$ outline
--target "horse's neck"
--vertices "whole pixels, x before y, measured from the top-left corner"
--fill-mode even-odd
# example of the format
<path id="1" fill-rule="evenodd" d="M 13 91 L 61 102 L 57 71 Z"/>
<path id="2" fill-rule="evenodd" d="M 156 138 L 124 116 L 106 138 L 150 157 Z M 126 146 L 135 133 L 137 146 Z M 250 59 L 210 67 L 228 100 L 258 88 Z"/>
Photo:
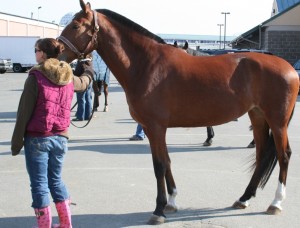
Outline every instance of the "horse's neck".
<path id="1" fill-rule="evenodd" d="M 143 47 L 145 42 L 143 39 L 142 35 L 138 35 L 134 32 L 131 33 L 127 28 L 122 27 L 118 24 L 113 22 L 107 21 L 107 18 L 101 18 L 99 23 L 100 27 L 98 39 L 98 52 L 103 58 L 110 69 L 119 82 L 124 86 L 123 80 L 128 80 L 134 78 L 135 69 L 139 69 L 140 65 L 144 63 L 143 62 L 147 54 L 145 49 Z M 136 62 L 137 56 L 143 56 L 143 58 L 137 58 L 140 60 Z M 139 50 L 137 54 L 137 50 Z"/>

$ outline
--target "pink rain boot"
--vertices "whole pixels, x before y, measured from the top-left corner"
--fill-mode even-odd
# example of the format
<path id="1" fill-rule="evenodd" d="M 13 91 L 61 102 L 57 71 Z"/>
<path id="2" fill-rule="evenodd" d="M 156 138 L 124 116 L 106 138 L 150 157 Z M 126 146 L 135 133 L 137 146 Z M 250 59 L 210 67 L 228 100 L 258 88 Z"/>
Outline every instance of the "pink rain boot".
<path id="1" fill-rule="evenodd" d="M 36 215 L 38 227 L 36 228 L 51 228 L 52 219 L 51 212 L 51 207 L 50 206 L 40 209 L 34 209 Z"/>
<path id="2" fill-rule="evenodd" d="M 60 224 L 56 224 L 51 227 L 56 228 L 72 228 L 71 219 L 70 202 L 69 198 L 68 200 L 66 200 L 61 202 L 55 203 L 56 208 L 58 213 Z"/>

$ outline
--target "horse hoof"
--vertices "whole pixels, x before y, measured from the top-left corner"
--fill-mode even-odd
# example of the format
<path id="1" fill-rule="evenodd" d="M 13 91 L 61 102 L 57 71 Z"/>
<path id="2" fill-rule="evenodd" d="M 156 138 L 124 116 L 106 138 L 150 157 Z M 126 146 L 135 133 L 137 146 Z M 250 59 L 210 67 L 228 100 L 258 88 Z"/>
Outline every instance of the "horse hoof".
<path id="1" fill-rule="evenodd" d="M 167 213 L 174 213 L 178 211 L 178 210 L 177 206 L 172 205 L 168 204 L 165 206 L 164 212 Z"/>
<path id="2" fill-rule="evenodd" d="M 210 139 L 211 140 L 206 140 L 203 144 L 203 146 L 211 146 L 212 144 L 212 140 Z"/>
<path id="3" fill-rule="evenodd" d="M 232 206 L 233 208 L 238 209 L 244 209 L 248 207 L 249 205 L 250 204 L 246 201 L 247 202 L 236 201 Z"/>
<path id="4" fill-rule="evenodd" d="M 159 225 L 164 223 L 165 221 L 165 217 L 163 216 L 158 216 L 153 214 L 148 222 L 148 225 Z"/>
<path id="5" fill-rule="evenodd" d="M 108 106 L 105 106 L 103 111 L 106 112 L 108 112 Z"/>
<path id="6" fill-rule="evenodd" d="M 266 212 L 266 214 L 271 215 L 277 215 L 281 214 L 281 211 L 283 211 L 279 208 L 272 205 L 270 206 L 269 207 Z"/>
<path id="7" fill-rule="evenodd" d="M 255 148 L 255 144 L 250 143 L 247 147 L 248 148 Z"/>

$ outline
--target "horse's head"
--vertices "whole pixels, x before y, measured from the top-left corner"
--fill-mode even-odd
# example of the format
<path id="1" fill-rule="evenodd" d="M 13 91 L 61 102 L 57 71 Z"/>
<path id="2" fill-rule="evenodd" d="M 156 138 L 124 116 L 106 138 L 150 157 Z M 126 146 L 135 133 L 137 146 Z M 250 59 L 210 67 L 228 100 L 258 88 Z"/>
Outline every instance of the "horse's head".
<path id="1" fill-rule="evenodd" d="M 175 41 L 173 45 L 174 47 L 179 48 L 185 52 L 187 52 L 187 50 L 189 47 L 188 43 L 186 40 L 184 46 L 182 46 L 178 45 L 177 41 Z"/>
<path id="2" fill-rule="evenodd" d="M 99 29 L 97 22 L 97 14 L 91 8 L 90 2 L 85 4 L 83 0 L 80 0 L 80 5 L 82 10 L 76 14 L 72 20 L 64 29 L 61 34 L 58 38 L 59 41 L 64 44 L 65 48 L 64 52 L 58 57 L 61 59 L 70 62 L 77 58 L 83 58 L 90 53 L 96 48 L 97 44 L 97 33 Z"/>

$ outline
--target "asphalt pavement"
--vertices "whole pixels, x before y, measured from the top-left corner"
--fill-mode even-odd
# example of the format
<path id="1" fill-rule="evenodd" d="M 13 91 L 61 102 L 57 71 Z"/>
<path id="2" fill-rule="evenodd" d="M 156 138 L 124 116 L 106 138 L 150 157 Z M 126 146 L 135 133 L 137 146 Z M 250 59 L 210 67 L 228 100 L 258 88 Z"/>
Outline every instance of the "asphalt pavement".
<path id="1" fill-rule="evenodd" d="M 265 212 L 275 196 L 279 171 L 278 164 L 264 190 L 258 189 L 256 198 L 250 199 L 250 206 L 243 210 L 232 209 L 231 205 L 243 194 L 252 174 L 249 170 L 256 150 L 246 148 L 253 136 L 249 128 L 250 122 L 247 115 L 242 116 L 236 121 L 214 127 L 215 135 L 212 147 L 203 147 L 202 143 L 206 138 L 206 128 L 180 128 L 168 129 L 167 136 L 167 143 L 172 164 L 172 168 L 178 191 L 176 201 L 179 208 L 178 213 L 168 214 L 166 221 L 160 228 L 171 227 L 229 228 L 254 227 L 273 228 L 280 227 L 291 228 L 300 227 L 299 211 L 300 207 L 300 158 L 299 153 L 300 145 L 299 126 L 300 106 L 298 98 L 294 115 L 289 128 L 289 134 L 290 144 L 293 152 L 290 164 L 287 185 L 287 199 L 282 203 L 283 209 L 281 215 L 275 216 L 266 215 Z M 129 113 L 124 92 L 112 75 L 108 98 L 109 106 L 109 112 L 102 112 L 104 100 L 103 94 L 100 102 L 101 110 L 97 112 L 89 125 L 82 129 L 71 126 L 70 130 L 69 151 L 66 157 L 63 172 L 63 178 L 70 192 L 72 201 L 75 205 L 71 205 L 73 224 L 73 228 L 109 228 L 132 227 L 150 227 L 147 223 L 155 207 L 156 197 L 156 180 L 154 174 L 150 149 L 147 138 L 143 141 L 131 141 L 127 140 L 134 134 L 137 125 Z M 10 146 L 10 141 L 13 131 L 18 103 L 27 73 L 6 73 L 0 75 L 0 96 L 1 100 L 0 111 L 0 228 L 29 228 L 36 224 L 31 202 L 29 180 L 26 170 L 23 151 L 16 157 L 11 157 Z M 54 222 L 59 222 L 54 205 L 52 204 Z M 81 127 L 85 122 L 76 122 Z"/>

